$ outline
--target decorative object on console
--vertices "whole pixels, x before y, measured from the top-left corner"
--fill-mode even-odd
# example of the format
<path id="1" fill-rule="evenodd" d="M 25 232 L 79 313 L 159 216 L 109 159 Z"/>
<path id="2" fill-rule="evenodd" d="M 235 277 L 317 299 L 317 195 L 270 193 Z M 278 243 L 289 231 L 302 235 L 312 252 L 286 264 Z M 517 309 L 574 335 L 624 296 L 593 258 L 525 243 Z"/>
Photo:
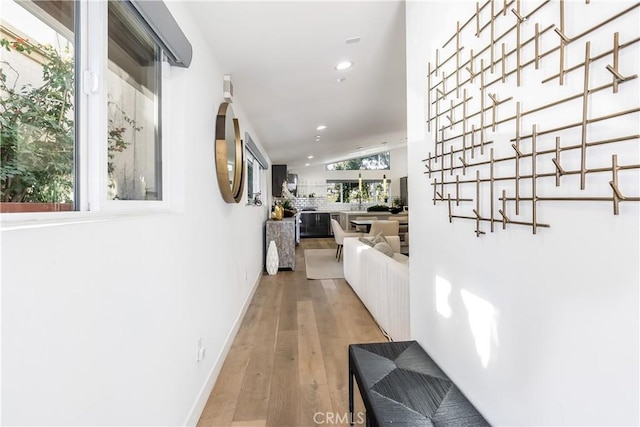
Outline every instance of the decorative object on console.
<path id="1" fill-rule="evenodd" d="M 266 269 L 269 275 L 273 275 L 277 274 L 279 265 L 279 258 L 277 249 L 275 241 L 271 240 L 268 247 L 266 259 Z"/>
<path id="2" fill-rule="evenodd" d="M 433 149 L 423 161 L 432 186 L 434 204 L 446 204 L 449 222 L 457 218 L 475 222 L 474 232 L 478 237 L 501 226 L 503 230 L 515 225 L 531 227 L 532 233 L 550 224 L 541 223 L 540 205 L 552 202 L 606 202 L 612 205 L 614 215 L 618 215 L 621 202 L 640 201 L 637 122 L 640 111 L 638 99 L 621 90 L 624 86 L 637 93 L 638 52 L 640 40 L 637 21 L 639 3 L 623 7 L 598 21 L 597 11 L 587 2 L 544 1 L 539 4 L 525 3 L 527 11 L 518 0 L 498 6 L 496 0 L 489 0 L 473 7 L 462 25 L 459 20 L 453 34 L 434 54 L 436 63 L 429 62 L 427 73 L 427 129 L 433 136 Z M 566 16 L 586 18 L 565 21 Z M 569 57 L 576 59 L 574 64 L 566 64 Z M 501 53 L 495 52 L 499 40 Z"/>
<path id="3" fill-rule="evenodd" d="M 282 220 L 284 216 L 284 210 L 282 206 L 280 204 L 276 203 L 272 208 L 271 219 L 276 220 Z"/>

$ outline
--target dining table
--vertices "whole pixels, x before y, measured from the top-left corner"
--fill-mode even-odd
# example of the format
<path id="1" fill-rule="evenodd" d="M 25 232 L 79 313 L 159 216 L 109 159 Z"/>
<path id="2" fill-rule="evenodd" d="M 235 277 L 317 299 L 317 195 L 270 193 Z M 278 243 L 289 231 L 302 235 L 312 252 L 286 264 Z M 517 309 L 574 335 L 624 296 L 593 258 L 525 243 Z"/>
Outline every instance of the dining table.
<path id="1" fill-rule="evenodd" d="M 369 233 L 373 222 L 378 221 L 383 221 L 383 220 L 360 220 L 354 219 L 355 220 L 350 220 L 350 224 L 354 226 L 365 226 L 366 228 L 366 232 Z M 408 225 L 408 221 L 407 219 L 401 220 L 394 219 L 390 219 L 388 220 L 384 220 L 384 221 L 398 221 L 400 226 L 404 225 Z"/>

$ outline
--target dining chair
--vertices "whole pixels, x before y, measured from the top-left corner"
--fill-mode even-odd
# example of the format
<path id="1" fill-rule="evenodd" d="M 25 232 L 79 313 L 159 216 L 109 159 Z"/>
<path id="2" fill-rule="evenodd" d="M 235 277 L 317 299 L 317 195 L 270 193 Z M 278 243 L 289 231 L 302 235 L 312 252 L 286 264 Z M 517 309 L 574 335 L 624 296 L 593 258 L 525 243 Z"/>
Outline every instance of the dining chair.
<path id="1" fill-rule="evenodd" d="M 379 220 L 377 221 L 373 221 L 368 236 L 375 236 L 381 232 L 385 236 L 399 236 L 399 222 L 390 220 Z"/>
<path id="2" fill-rule="evenodd" d="M 345 237 L 361 237 L 364 233 L 356 232 L 348 232 L 344 231 L 337 220 L 331 218 L 331 225 L 335 241 L 337 245 L 336 258 L 340 261 L 342 254 L 343 242 Z"/>

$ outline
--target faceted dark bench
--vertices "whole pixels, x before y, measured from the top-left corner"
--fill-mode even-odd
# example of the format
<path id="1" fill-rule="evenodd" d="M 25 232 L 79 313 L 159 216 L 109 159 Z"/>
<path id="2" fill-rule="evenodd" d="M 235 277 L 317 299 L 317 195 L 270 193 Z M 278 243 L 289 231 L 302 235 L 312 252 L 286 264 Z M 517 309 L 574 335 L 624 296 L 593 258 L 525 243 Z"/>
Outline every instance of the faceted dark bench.
<path id="1" fill-rule="evenodd" d="M 390 424 L 416 427 L 423 426 L 489 426 L 489 424 L 454 384 L 428 355 L 416 341 L 407 341 L 349 345 L 349 411 L 353 422 L 353 378 L 355 377 L 364 403 L 368 425 L 378 426 Z"/>

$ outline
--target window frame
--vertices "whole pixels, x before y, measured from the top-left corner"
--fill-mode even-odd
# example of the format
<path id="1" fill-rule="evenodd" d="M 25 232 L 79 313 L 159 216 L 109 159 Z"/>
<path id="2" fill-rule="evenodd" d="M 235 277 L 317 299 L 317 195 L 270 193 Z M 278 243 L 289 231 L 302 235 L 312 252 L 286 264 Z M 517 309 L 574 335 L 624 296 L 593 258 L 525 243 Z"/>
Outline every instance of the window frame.
<path id="1" fill-rule="evenodd" d="M 96 2 L 88 0 L 74 0 L 75 99 L 74 160 L 74 210 L 61 212 L 35 212 L 15 213 L 9 212 L 0 214 L 0 229 L 6 230 L 37 226 L 57 225 L 61 223 L 110 218 L 114 216 L 163 213 L 168 211 L 171 205 L 169 148 L 171 144 L 165 139 L 171 132 L 167 115 L 168 105 L 167 83 L 170 77 L 170 69 L 165 50 L 158 42 L 161 60 L 159 68 L 158 86 L 155 130 L 159 146 L 156 154 L 161 180 L 161 200 L 108 200 L 107 195 L 108 176 L 107 172 L 108 152 L 107 84 L 108 66 L 108 2 Z M 130 6 L 134 19 L 142 19 L 132 11 Z M 90 144 L 89 141 L 100 141 L 100 144 Z M 149 26 L 143 23 L 145 30 L 149 31 Z"/>

